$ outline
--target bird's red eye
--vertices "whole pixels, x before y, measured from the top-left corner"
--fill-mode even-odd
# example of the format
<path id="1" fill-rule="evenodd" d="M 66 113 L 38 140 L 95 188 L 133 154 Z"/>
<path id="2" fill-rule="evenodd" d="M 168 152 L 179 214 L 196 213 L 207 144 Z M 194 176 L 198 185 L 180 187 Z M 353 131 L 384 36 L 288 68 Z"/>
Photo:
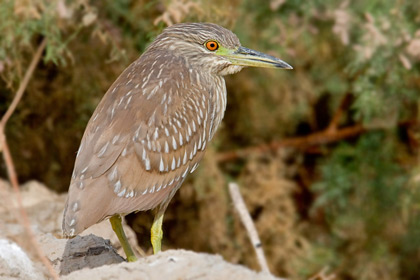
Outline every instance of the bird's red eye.
<path id="1" fill-rule="evenodd" d="M 215 51 L 219 48 L 219 44 L 215 41 L 207 41 L 205 45 L 207 49 L 211 51 Z"/>

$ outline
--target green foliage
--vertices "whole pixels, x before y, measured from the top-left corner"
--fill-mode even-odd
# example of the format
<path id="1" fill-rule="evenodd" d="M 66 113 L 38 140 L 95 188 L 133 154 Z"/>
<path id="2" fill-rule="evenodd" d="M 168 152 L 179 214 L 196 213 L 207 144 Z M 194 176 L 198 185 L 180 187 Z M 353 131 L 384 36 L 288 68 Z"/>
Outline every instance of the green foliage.
<path id="1" fill-rule="evenodd" d="M 323 183 L 318 183 L 314 185 L 314 190 L 322 192 L 322 195 L 317 198 L 316 207 L 328 205 L 340 213 L 346 210 L 349 202 L 348 197 L 353 195 L 362 200 L 358 202 L 359 211 L 365 211 L 364 206 L 378 212 L 387 211 L 395 212 L 394 206 L 401 205 L 395 202 L 398 198 L 407 180 L 406 173 L 401 167 L 395 164 L 396 159 L 395 156 L 396 147 L 391 135 L 385 135 L 381 132 L 379 133 L 372 133 L 360 138 L 356 145 L 351 145 L 344 143 L 338 146 L 325 164 L 320 167 Z M 381 202 L 370 201 L 366 203 L 369 196 Z M 386 206 L 386 209 L 376 208 Z M 337 205 L 334 208 L 332 202 Z"/>
<path id="2" fill-rule="evenodd" d="M 36 1 L 26 4 L 21 1 L 5 0 L 0 7 L 0 15 L 2 19 L 0 23 L 0 53 L 0 61 L 8 66 L 8 71 L 3 72 L 3 77 L 9 84 L 22 77 L 23 66 L 22 64 L 25 60 L 29 51 L 33 50 L 33 42 L 39 41 L 40 37 L 45 37 L 48 43 L 44 57 L 45 62 L 51 62 L 65 65 L 66 60 L 64 55 L 68 55 L 66 47 L 69 41 L 74 38 L 73 34 L 69 33 L 63 39 L 63 33 L 67 31 L 69 26 L 63 22 L 56 10 L 57 8 L 57 3 L 53 1 Z M 73 31 L 82 28 L 79 25 L 72 26 Z"/>
<path id="3" fill-rule="evenodd" d="M 313 189 L 318 195 L 313 207 L 313 211 L 323 210 L 330 237 L 327 242 L 318 245 L 335 252 L 335 259 L 331 264 L 346 274 L 355 276 L 356 279 L 370 279 L 363 276 L 365 272 L 363 267 L 357 267 L 366 265 L 360 258 L 366 258 L 374 262 L 384 262 L 395 265 L 394 269 L 386 279 L 394 279 L 390 276 L 407 275 L 415 275 L 420 273 L 417 265 L 420 260 L 415 258 L 408 260 L 400 260 L 407 268 L 401 272 L 397 267 L 397 256 L 403 252 L 412 253 L 418 250 L 418 236 L 412 240 L 414 232 L 418 233 L 420 229 L 419 224 L 414 222 L 420 220 L 420 213 L 419 208 L 413 205 L 412 194 L 413 189 L 409 187 L 408 180 L 409 173 L 396 164 L 399 160 L 393 134 L 377 133 L 371 133 L 359 139 L 356 145 L 342 144 L 337 147 L 329 158 L 320 165 L 322 180 L 313 185 Z M 356 248 L 363 248 L 363 255 L 354 255 L 352 260 L 345 259 Z M 406 230 L 407 224 L 410 228 L 408 236 Z M 409 246 L 401 240 L 412 242 Z M 409 217 L 405 217 L 404 213 L 410 213 Z"/>

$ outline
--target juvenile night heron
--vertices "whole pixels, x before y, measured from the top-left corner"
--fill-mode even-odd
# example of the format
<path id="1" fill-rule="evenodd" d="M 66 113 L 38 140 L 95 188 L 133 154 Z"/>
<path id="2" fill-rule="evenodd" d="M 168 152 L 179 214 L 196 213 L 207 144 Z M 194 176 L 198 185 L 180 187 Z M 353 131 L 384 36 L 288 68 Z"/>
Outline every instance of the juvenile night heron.
<path id="1" fill-rule="evenodd" d="M 154 253 L 160 252 L 161 246 L 163 216 L 169 202 L 188 174 L 195 170 L 203 156 L 207 145 L 212 138 L 223 117 L 226 106 L 226 89 L 223 75 L 238 73 L 245 66 L 292 69 L 290 65 L 277 58 L 242 47 L 237 36 L 230 31 L 215 24 L 205 23 L 186 23 L 174 25 L 165 29 L 139 58 L 126 69 L 111 86 L 97 107 L 85 130 L 77 155 L 64 213 L 62 228 L 65 236 L 74 236 L 90 226 L 109 217 L 113 229 L 117 235 L 127 256 L 128 261 L 134 261 L 136 258 L 126 238 L 121 225 L 121 217 L 132 212 L 141 211 L 157 208 L 151 232 L 151 241 Z"/>

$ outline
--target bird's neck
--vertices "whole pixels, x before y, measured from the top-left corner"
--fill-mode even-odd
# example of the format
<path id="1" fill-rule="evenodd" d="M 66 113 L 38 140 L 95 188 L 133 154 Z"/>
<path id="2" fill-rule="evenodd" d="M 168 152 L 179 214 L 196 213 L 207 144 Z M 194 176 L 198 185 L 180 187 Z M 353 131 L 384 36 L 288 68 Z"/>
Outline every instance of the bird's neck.
<path id="1" fill-rule="evenodd" d="M 220 124 L 224 116 L 225 111 L 227 103 L 227 94 L 225 82 L 224 78 L 221 76 L 213 76 L 214 80 L 213 86 L 210 92 L 211 104 L 213 105 L 208 107 L 210 117 L 209 132 L 209 140 L 211 140 Z"/>

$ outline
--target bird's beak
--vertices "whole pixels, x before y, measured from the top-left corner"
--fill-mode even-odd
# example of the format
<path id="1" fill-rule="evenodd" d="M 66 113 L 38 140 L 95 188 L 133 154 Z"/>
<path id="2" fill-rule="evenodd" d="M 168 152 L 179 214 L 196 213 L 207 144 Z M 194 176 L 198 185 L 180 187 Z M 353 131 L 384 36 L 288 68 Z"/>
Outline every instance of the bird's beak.
<path id="1" fill-rule="evenodd" d="M 225 55 L 233 64 L 241 66 L 260 67 L 271 68 L 294 69 L 289 64 L 277 58 L 257 51 L 240 46 L 237 50 L 226 54 Z"/>

